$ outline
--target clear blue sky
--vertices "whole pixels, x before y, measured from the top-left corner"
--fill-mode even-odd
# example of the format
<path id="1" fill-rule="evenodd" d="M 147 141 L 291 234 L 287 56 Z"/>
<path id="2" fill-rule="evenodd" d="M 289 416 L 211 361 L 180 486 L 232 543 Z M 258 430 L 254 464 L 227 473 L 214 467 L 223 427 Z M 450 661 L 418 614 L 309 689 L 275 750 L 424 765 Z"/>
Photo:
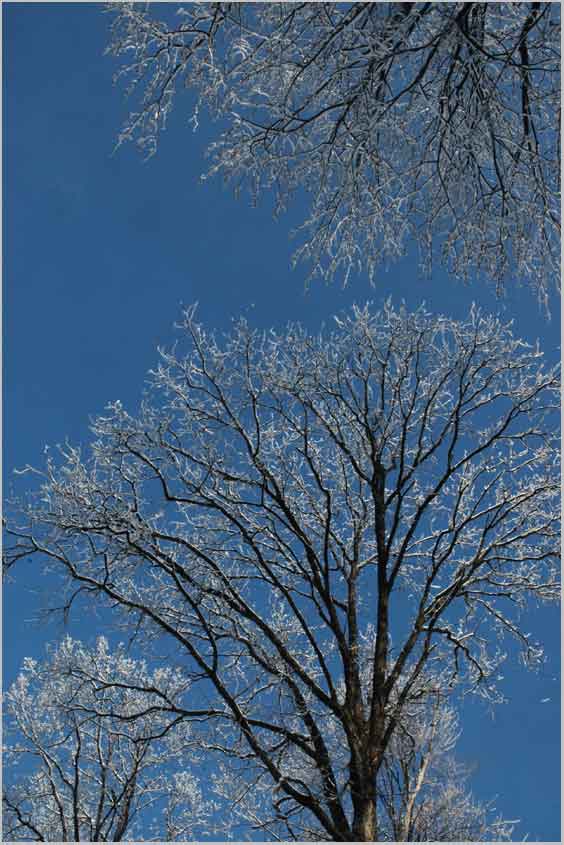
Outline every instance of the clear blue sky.
<path id="1" fill-rule="evenodd" d="M 112 86 L 113 60 L 103 56 L 109 21 L 100 4 L 4 3 L 4 234 L 4 489 L 7 494 L 17 466 L 42 464 L 45 445 L 65 441 L 88 443 L 88 417 L 102 412 L 107 401 L 119 398 L 130 408 L 140 399 L 145 372 L 156 362 L 156 345 L 170 343 L 181 303 L 200 302 L 199 315 L 208 325 L 227 330 L 233 317 L 243 314 L 262 328 L 298 319 L 312 330 L 354 302 L 379 301 L 391 294 L 415 306 L 424 299 L 432 310 L 463 318 L 473 299 L 515 321 L 517 333 L 534 342 L 539 337 L 550 361 L 559 357 L 560 330 L 557 301 L 549 324 L 527 289 L 514 289 L 500 302 L 483 283 L 466 287 L 438 272 L 431 281 L 421 278 L 411 257 L 381 273 L 373 290 L 364 278 L 352 278 L 347 288 L 317 282 L 305 293 L 306 268 L 290 269 L 292 246 L 288 231 L 302 220 L 300 205 L 276 222 L 266 200 L 255 210 L 215 182 L 197 182 L 205 166 L 203 152 L 211 132 L 204 122 L 196 134 L 188 126 L 188 103 L 180 99 L 156 157 L 145 163 L 132 146 L 111 155 L 117 133 L 128 108 L 121 91 Z M 479 700 L 468 699 L 464 706 L 459 756 L 477 767 L 471 783 L 479 799 L 493 798 L 503 816 L 522 819 L 516 837 L 548 841 L 560 840 L 559 610 L 543 608 L 531 614 L 530 627 L 542 637 L 552 660 L 536 675 L 514 665 L 505 672 L 508 703 L 496 709 L 494 720 Z M 30 569 L 4 591 L 4 676 L 10 683 L 24 655 L 42 656 L 45 642 L 60 636 L 61 625 L 29 624 L 41 603 L 44 584 Z M 70 621 L 70 633 L 88 639 L 100 632 L 101 620 Z"/>

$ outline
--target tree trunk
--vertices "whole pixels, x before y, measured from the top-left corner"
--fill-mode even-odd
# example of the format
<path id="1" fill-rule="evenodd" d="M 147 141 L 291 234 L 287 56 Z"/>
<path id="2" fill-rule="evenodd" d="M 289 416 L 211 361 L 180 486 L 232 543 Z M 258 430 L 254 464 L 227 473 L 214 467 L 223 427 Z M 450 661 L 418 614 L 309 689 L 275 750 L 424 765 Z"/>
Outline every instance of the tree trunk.
<path id="1" fill-rule="evenodd" d="M 355 811 L 353 826 L 353 841 L 364 842 L 371 842 L 376 841 L 377 826 L 376 811 L 376 803 L 374 795 L 366 795 L 358 805 Z"/>

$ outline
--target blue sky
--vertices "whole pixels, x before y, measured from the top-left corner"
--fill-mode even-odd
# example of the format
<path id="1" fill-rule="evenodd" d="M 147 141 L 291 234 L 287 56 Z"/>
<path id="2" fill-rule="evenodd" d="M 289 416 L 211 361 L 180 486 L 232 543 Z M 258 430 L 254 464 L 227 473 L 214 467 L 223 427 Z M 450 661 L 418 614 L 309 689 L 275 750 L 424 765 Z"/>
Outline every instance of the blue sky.
<path id="1" fill-rule="evenodd" d="M 128 108 L 121 90 L 112 86 L 113 60 L 103 55 L 110 20 L 99 4 L 3 3 L 4 58 L 4 232 L 3 268 L 4 290 L 4 492 L 14 483 L 13 469 L 28 464 L 41 466 L 45 447 L 66 440 L 87 444 L 89 417 L 101 412 L 108 401 L 120 398 L 129 409 L 138 404 L 146 371 L 156 362 L 156 346 L 171 344 L 181 305 L 198 301 L 201 320 L 224 331 L 233 318 L 243 314 L 259 327 L 279 326 L 298 319 L 312 330 L 354 302 L 404 299 L 414 307 L 424 299 L 431 310 L 464 318 L 472 300 L 515 321 L 516 332 L 532 342 L 539 338 L 550 361 L 559 357 L 560 331 L 557 302 L 552 302 L 552 320 L 547 322 L 531 292 L 516 287 L 501 302 L 483 282 L 465 286 L 437 271 L 432 281 L 422 278 L 410 256 L 379 275 L 373 289 L 364 277 L 352 278 L 347 287 L 316 282 L 305 292 L 306 267 L 289 268 L 293 246 L 288 232 L 301 221 L 304 209 L 299 203 L 276 222 L 267 198 L 254 210 L 244 197 L 237 201 L 218 180 L 201 184 L 197 179 L 205 168 L 204 149 L 214 130 L 203 121 L 195 134 L 188 125 L 189 101 L 180 99 L 155 157 L 145 163 L 132 145 L 113 153 L 116 136 Z M 516 833 L 532 840 L 557 841 L 560 835 L 559 610 L 544 607 L 531 614 L 530 627 L 545 641 L 551 661 L 536 675 L 514 665 L 505 672 L 508 703 L 491 714 L 480 702 L 470 698 L 464 703 L 459 756 L 476 767 L 471 786 L 481 800 L 495 797 L 498 810 L 507 817 L 523 819 Z M 46 601 L 43 582 L 30 571 L 4 591 L 4 676 L 10 683 L 25 655 L 42 655 L 45 642 L 60 636 L 61 624 L 30 624 L 39 606 Z M 69 623 L 72 634 L 91 638 L 100 632 L 101 619 Z"/>

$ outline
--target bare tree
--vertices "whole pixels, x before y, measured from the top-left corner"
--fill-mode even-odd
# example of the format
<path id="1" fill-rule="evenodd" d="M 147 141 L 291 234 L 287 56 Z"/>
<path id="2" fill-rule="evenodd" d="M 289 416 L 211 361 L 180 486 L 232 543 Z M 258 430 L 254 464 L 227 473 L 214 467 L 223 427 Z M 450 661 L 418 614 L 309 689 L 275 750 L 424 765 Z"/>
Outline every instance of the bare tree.
<path id="1" fill-rule="evenodd" d="M 371 275 L 382 260 L 398 257 L 409 243 L 418 243 L 423 264 L 429 269 L 434 252 L 459 277 L 479 272 L 504 285 L 508 277 L 527 279 L 543 297 L 551 283 L 559 284 L 560 40 L 559 3 L 190 3 L 164 23 L 137 3 L 117 3 L 109 52 L 124 59 L 118 76 L 141 91 L 139 109 L 129 116 L 119 140 L 136 139 L 144 151 L 153 153 L 179 87 L 195 92 L 194 127 L 205 109 L 226 127 L 211 146 L 212 172 L 220 172 L 238 188 L 248 184 L 254 198 L 264 189 L 274 192 L 277 210 L 283 209 L 296 191 L 303 188 L 311 195 L 311 211 L 304 225 L 305 241 L 295 255 L 312 261 L 313 271 L 330 277 L 339 270 L 366 269 Z"/>
<path id="2" fill-rule="evenodd" d="M 27 658 L 20 676 L 4 696 L 5 734 L 12 739 L 4 748 L 3 819 L 3 840 L 62 841 L 121 841 L 148 830 L 155 839 L 186 840 L 205 825 L 212 805 L 204 800 L 197 779 L 185 765 L 198 760 L 188 722 L 181 719 L 178 703 L 187 686 L 180 673 L 164 667 L 150 674 L 144 662 L 130 659 L 122 647 L 111 653 L 105 640 L 100 638 L 95 649 L 90 649 L 67 637 L 43 664 Z M 161 824 L 151 823 L 149 809 L 163 819 Z"/>
<path id="3" fill-rule="evenodd" d="M 404 711 L 393 735 L 378 775 L 377 788 L 381 839 L 398 842 L 441 841 L 498 841 L 511 839 L 515 822 L 508 822 L 499 818 L 492 820 L 493 804 L 482 805 L 474 800 L 466 787 L 470 771 L 455 760 L 451 753 L 460 734 L 458 719 L 455 711 L 438 697 L 428 695 L 413 701 Z"/>
<path id="4" fill-rule="evenodd" d="M 518 620 L 527 600 L 558 600 L 559 499 L 557 370 L 543 365 L 542 353 L 513 337 L 510 327 L 474 309 L 464 323 L 386 305 L 380 313 L 358 308 L 315 338 L 296 325 L 281 334 L 252 331 L 243 320 L 222 343 L 202 328 L 188 309 L 181 324 L 189 350 L 164 352 L 140 411 L 133 416 L 117 401 L 95 423 L 91 459 L 69 445 L 48 461 L 40 493 L 10 517 L 6 565 L 31 556 L 66 575 L 71 601 L 78 594 L 109 601 L 147 638 L 175 645 L 198 705 L 191 718 L 209 722 L 208 749 L 225 755 L 225 780 L 252 794 L 256 825 L 275 835 L 361 841 L 377 840 L 390 825 L 378 816 L 378 778 L 403 716 L 417 699 L 464 686 L 495 700 L 498 668 L 506 656 L 505 636 L 516 640 L 526 661 L 540 660 L 541 652 Z"/>

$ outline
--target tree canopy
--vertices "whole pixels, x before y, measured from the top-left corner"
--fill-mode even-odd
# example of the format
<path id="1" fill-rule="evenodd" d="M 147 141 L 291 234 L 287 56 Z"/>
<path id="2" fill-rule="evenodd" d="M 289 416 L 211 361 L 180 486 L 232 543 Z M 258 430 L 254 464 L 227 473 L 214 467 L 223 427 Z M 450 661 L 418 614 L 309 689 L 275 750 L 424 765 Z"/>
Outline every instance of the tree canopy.
<path id="1" fill-rule="evenodd" d="M 197 777 L 188 769 L 197 766 L 199 757 L 188 722 L 179 718 L 179 703 L 188 686 L 180 671 L 165 667 L 149 672 L 144 661 L 132 659 L 122 646 L 112 652 L 102 636 L 93 649 L 68 637 L 41 663 L 27 658 L 17 679 L 4 696 L 5 732 L 3 794 L 3 834 L 6 840 L 59 841 L 121 841 L 135 837 L 171 840 L 190 840 L 209 820 L 212 803 L 204 799 Z"/>
<path id="2" fill-rule="evenodd" d="M 559 4 L 553 3 L 189 3 L 164 21 L 162 5 L 150 11 L 135 3 L 116 3 L 109 51 L 123 60 L 117 76 L 139 92 L 139 105 L 126 122 L 119 141 L 133 139 L 151 155 L 180 89 L 188 88 L 196 98 L 191 120 L 195 128 L 205 112 L 218 121 L 218 139 L 210 146 L 211 173 L 220 173 L 238 189 L 246 185 L 255 199 L 261 191 L 273 192 L 278 211 L 302 188 L 310 197 L 310 206 L 296 258 L 307 258 L 314 272 L 328 276 L 357 269 L 373 274 L 380 264 L 416 245 L 427 270 L 437 257 L 453 273 L 464 278 L 484 274 L 500 287 L 519 278 L 528 281 L 543 298 L 550 287 L 559 284 L 560 40 Z"/>
<path id="3" fill-rule="evenodd" d="M 106 602 L 123 613 L 148 647 L 163 638 L 181 661 L 194 698 L 183 714 L 211 732 L 213 749 L 223 755 L 226 794 L 236 794 L 264 829 L 283 836 L 372 841 L 390 830 L 379 803 L 390 771 L 390 750 L 410 709 L 461 687 L 495 700 L 499 668 L 507 654 L 506 636 L 517 642 L 526 661 L 535 662 L 542 652 L 518 619 L 528 600 L 558 601 L 559 504 L 558 371 L 543 364 L 541 352 L 512 336 L 511 327 L 474 309 L 463 322 L 387 305 L 380 312 L 357 308 L 314 337 L 295 324 L 281 334 L 254 331 L 243 320 L 221 341 L 196 322 L 193 309 L 186 310 L 181 327 L 187 350 L 164 351 L 139 412 L 130 414 L 118 401 L 94 422 L 91 457 L 68 445 L 48 461 L 38 498 L 13 504 L 6 557 L 8 568 L 24 557 L 43 561 L 67 578 L 69 606 L 78 595 Z"/>

